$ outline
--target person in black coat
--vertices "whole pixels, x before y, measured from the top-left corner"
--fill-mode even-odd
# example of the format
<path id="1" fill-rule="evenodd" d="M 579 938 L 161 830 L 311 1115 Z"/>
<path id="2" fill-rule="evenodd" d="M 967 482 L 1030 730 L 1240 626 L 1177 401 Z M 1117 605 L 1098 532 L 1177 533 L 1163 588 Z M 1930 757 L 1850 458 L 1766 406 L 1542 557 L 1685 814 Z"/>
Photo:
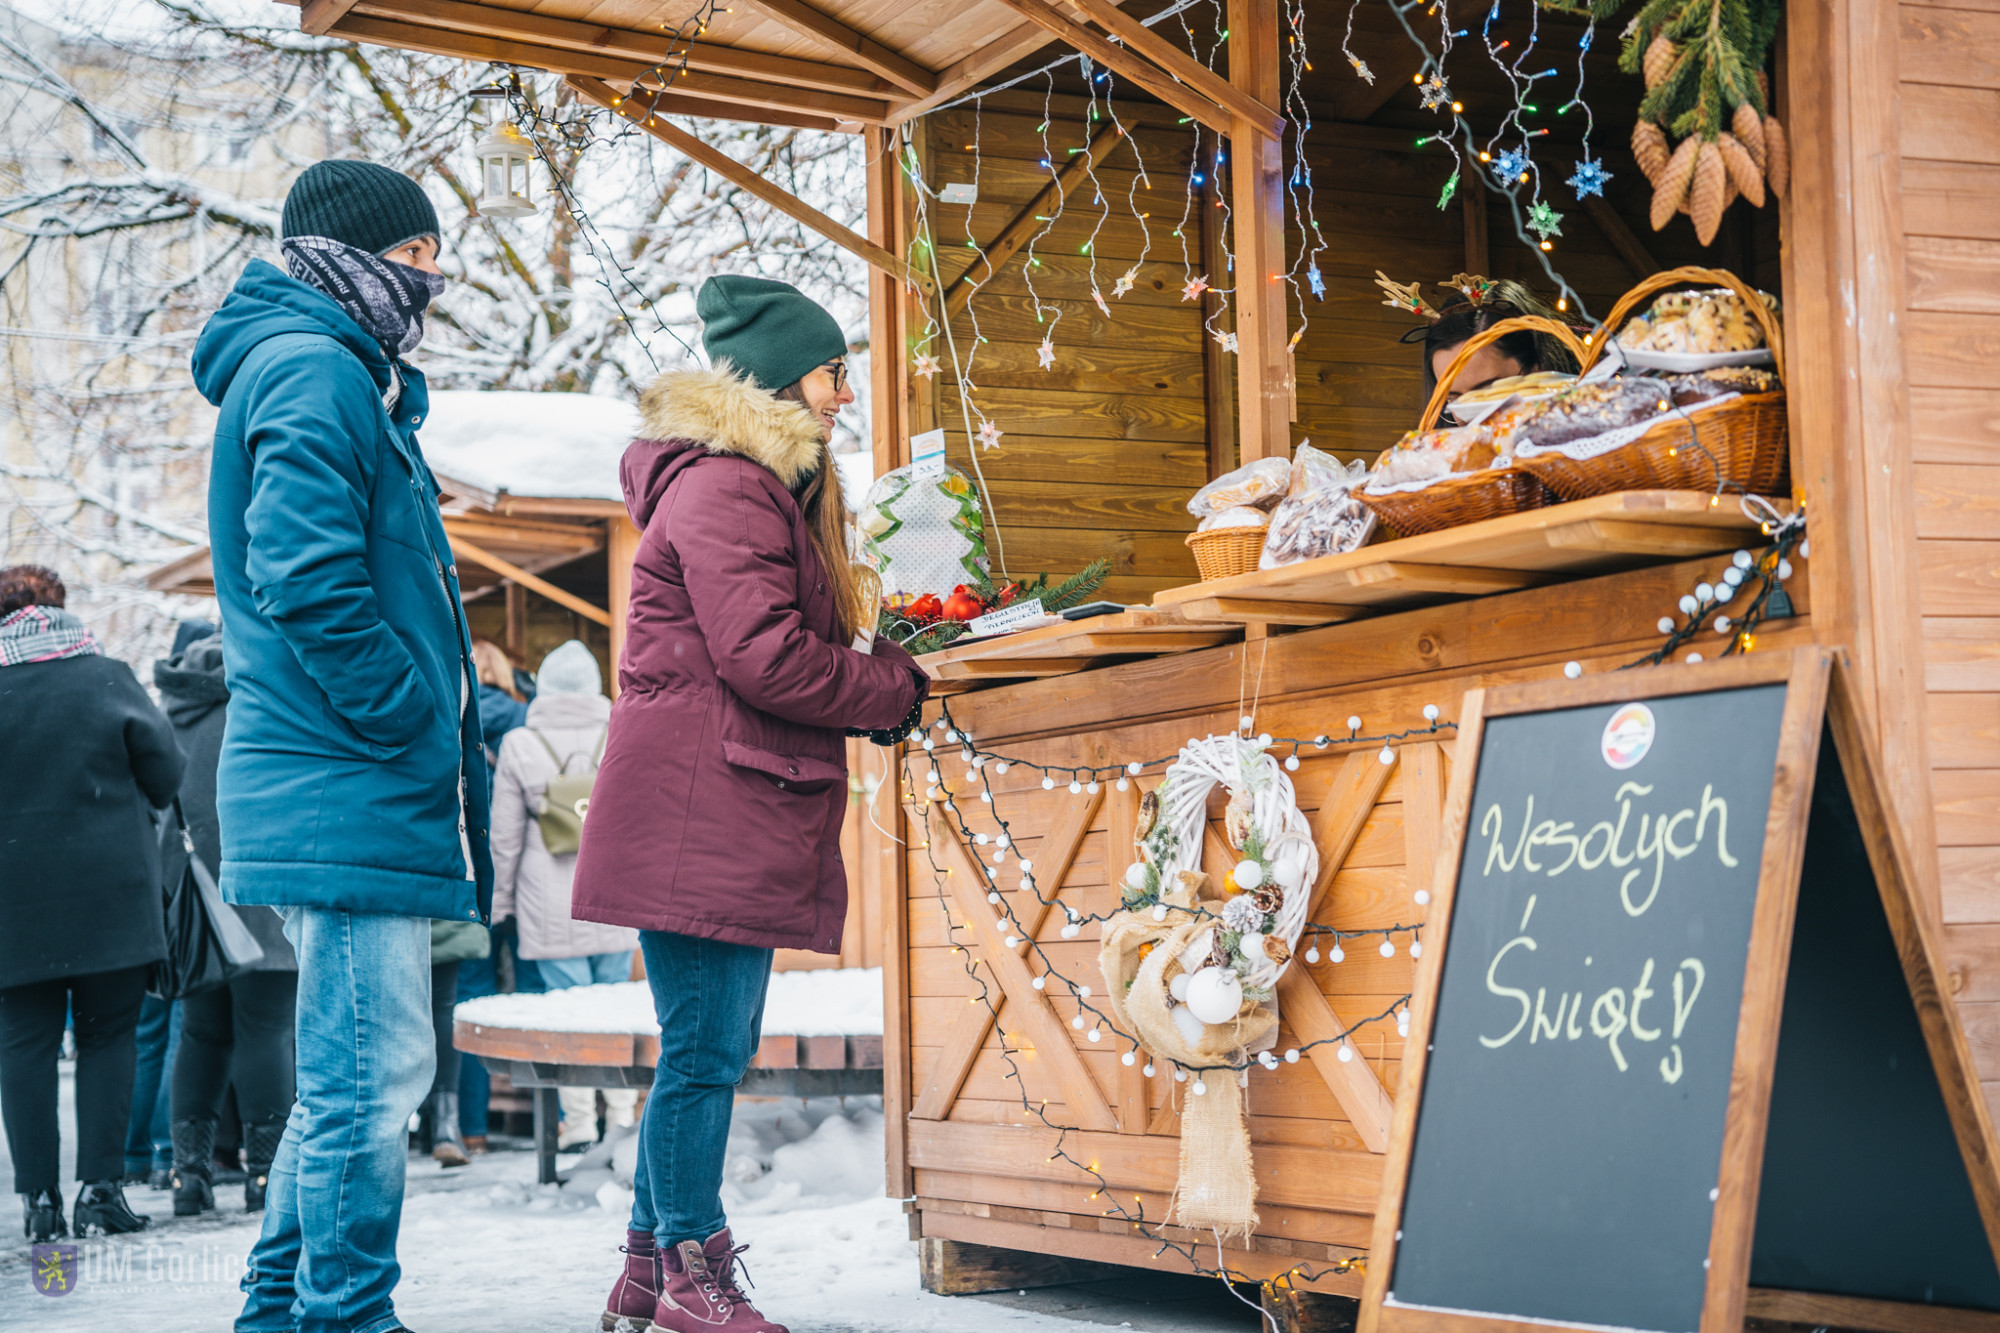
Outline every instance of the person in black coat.
<path id="1" fill-rule="evenodd" d="M 235 911 L 263 949 L 263 957 L 222 985 L 188 995 L 181 1002 L 184 1023 L 171 1078 L 174 1213 L 187 1217 L 214 1208 L 213 1160 L 219 1108 L 231 1081 L 243 1121 L 246 1212 L 262 1209 L 272 1161 L 294 1099 L 294 1024 L 298 964 L 276 909 L 246 904 Z M 216 777 L 229 699 L 221 634 L 197 639 L 175 656 L 155 663 L 154 680 L 188 767 L 180 798 L 196 856 L 213 869 L 220 866 L 221 852 L 216 800 Z"/>
<path id="2" fill-rule="evenodd" d="M 66 1017 L 72 1014 L 76 1039 L 77 1177 L 83 1184 L 73 1211 L 77 1235 L 137 1230 L 150 1220 L 131 1213 L 122 1193 L 123 1149 L 134 1080 L 136 1028 L 150 965 L 165 957 L 164 912 L 155 811 L 172 803 L 185 765 L 168 723 L 123 662 L 104 657 L 84 623 L 62 609 L 66 591 L 55 573 L 33 565 L 0 569 L 0 732 L 9 761 L 0 764 L 0 1108 L 31 1241 L 66 1234 L 59 1186 L 58 1059 Z"/>

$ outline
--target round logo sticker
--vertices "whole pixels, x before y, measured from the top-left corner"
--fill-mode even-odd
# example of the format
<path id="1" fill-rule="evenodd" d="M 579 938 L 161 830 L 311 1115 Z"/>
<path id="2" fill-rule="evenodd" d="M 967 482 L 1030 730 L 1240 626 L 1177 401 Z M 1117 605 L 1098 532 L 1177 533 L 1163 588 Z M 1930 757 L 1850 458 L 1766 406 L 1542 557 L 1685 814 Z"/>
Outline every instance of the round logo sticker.
<path id="1" fill-rule="evenodd" d="M 1639 763 L 1648 752 L 1655 736 L 1656 725 L 1654 715 L 1645 703 L 1635 702 L 1621 706 L 1606 723 L 1601 742 L 1601 750 L 1606 763 L 1615 770 L 1627 770 Z"/>

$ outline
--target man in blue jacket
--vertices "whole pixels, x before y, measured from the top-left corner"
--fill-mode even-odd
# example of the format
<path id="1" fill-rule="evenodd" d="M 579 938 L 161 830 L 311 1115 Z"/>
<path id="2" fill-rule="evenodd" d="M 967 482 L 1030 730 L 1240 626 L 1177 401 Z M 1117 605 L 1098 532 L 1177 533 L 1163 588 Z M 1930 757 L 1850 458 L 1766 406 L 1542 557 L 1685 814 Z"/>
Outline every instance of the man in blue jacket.
<path id="1" fill-rule="evenodd" d="M 429 407 L 423 375 L 400 360 L 421 341 L 425 308 L 441 288 L 437 214 L 420 188 L 404 175 L 370 163 L 326 160 L 301 174 L 283 205 L 281 249 L 288 273 L 254 260 L 203 332 L 193 355 L 196 386 L 220 411 L 211 466 L 210 530 L 231 700 L 217 782 L 225 898 L 280 908 L 298 954 L 297 1099 L 270 1174 L 265 1223 L 247 1274 L 240 1333 L 388 1333 L 401 1327 L 392 1307 L 408 1122 L 430 1086 L 434 1059 L 428 988 L 430 920 L 484 921 L 491 904 L 487 779 L 456 569 L 416 433 Z"/>

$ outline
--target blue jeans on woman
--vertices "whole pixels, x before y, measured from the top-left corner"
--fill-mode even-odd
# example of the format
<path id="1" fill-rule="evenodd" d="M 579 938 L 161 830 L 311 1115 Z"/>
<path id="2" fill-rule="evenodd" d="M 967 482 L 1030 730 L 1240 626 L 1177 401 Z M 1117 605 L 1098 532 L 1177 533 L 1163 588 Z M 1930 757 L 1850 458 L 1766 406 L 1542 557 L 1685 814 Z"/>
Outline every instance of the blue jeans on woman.
<path id="1" fill-rule="evenodd" d="M 148 995 L 143 1003 L 137 1034 L 138 1051 L 132 1107 L 125 1149 L 127 1176 L 142 1176 L 171 1167 L 169 1071 L 174 1068 L 180 1034 L 182 1013 L 179 1004 Z"/>
<path id="2" fill-rule="evenodd" d="M 666 932 L 640 931 L 640 944 L 662 1034 L 655 1080 L 641 1120 L 631 1229 L 655 1234 L 660 1247 L 669 1249 L 685 1240 L 704 1241 L 727 1225 L 719 1194 L 735 1091 L 758 1048 L 773 951 Z"/>
<path id="3" fill-rule="evenodd" d="M 551 991 L 581 986 L 628 982 L 631 978 L 632 950 L 626 950 L 571 958 L 535 960 L 547 990 Z"/>
<path id="4" fill-rule="evenodd" d="M 435 1056 L 430 997 L 430 922 L 426 919 L 288 906 L 285 931 L 298 956 L 297 1025 L 297 1097 L 270 1172 L 265 1220 L 242 1285 L 247 1297 L 236 1333 L 385 1333 L 400 1326 L 391 1299 L 400 1274 L 396 1251 L 405 1180 L 408 1124 L 432 1085 Z"/>

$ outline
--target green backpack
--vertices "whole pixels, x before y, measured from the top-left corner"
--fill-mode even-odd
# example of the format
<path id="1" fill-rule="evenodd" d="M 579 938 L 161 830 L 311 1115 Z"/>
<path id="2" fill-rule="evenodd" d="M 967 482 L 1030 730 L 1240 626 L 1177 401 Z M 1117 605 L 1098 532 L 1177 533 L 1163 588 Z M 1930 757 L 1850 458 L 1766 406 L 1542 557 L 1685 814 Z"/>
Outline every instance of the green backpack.
<path id="1" fill-rule="evenodd" d="M 559 756 L 541 732 L 526 728 L 545 748 L 560 770 L 546 785 L 537 820 L 547 852 L 553 856 L 572 855 L 580 849 L 582 833 L 596 774 L 608 737 L 608 725 L 601 734 L 588 773 L 572 774 L 566 770 L 579 751 L 566 758 Z"/>

